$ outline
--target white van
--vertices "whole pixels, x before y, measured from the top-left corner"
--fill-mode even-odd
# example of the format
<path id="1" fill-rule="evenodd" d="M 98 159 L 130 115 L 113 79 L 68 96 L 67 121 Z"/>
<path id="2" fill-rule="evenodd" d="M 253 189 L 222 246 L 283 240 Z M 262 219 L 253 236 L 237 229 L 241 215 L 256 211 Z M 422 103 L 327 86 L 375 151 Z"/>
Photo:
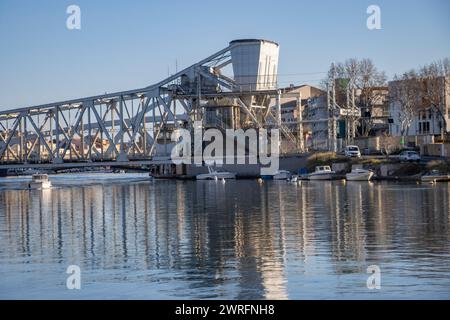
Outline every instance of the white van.
<path id="1" fill-rule="evenodd" d="M 361 157 L 361 153 L 358 146 L 353 145 L 349 145 L 348 147 L 347 145 L 344 152 L 345 156 L 350 157 L 355 157 L 359 158 Z"/>

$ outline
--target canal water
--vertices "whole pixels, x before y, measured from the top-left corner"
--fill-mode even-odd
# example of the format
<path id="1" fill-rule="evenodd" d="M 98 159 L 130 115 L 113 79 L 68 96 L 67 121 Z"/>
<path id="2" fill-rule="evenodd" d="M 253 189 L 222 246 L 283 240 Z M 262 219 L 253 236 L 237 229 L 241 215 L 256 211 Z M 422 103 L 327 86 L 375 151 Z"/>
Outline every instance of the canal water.
<path id="1" fill-rule="evenodd" d="M 158 181 L 56 187 L 46 191 L 0 189 L 0 299 L 28 298 L 47 299 L 353 299 L 450 299 L 450 184 L 415 184 L 326 181 L 306 182 L 296 185 L 285 182 L 267 181 L 261 184 L 255 180 L 219 181 Z M 81 290 L 68 290 L 66 284 L 69 265 L 79 265 L 81 273 Z M 369 289 L 367 267 L 377 265 L 380 271 L 380 289 Z"/>

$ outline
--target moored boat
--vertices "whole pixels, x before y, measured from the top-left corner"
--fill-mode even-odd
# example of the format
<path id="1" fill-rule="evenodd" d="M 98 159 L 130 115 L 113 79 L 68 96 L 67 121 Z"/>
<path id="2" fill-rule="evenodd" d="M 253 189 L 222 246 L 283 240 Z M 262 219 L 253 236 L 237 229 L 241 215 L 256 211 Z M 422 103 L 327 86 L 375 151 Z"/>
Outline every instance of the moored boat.
<path id="1" fill-rule="evenodd" d="M 334 176 L 335 172 L 331 170 L 330 166 L 318 166 L 315 168 L 315 172 L 312 173 L 308 175 L 309 180 L 332 180 Z"/>
<path id="2" fill-rule="evenodd" d="M 30 189 L 47 189 L 51 187 L 51 183 L 48 178 L 48 175 L 46 174 L 35 174 L 32 176 L 32 180 L 28 185 Z"/>
<path id="3" fill-rule="evenodd" d="M 368 181 L 372 178 L 374 174 L 372 171 L 358 168 L 359 169 L 354 169 L 349 173 L 346 174 L 346 180 L 351 181 Z"/>
<path id="4" fill-rule="evenodd" d="M 276 180 L 286 180 L 290 179 L 292 175 L 290 171 L 284 170 L 279 170 L 274 174 L 273 179 Z"/>
<path id="5" fill-rule="evenodd" d="M 196 177 L 197 180 L 219 180 L 230 179 L 234 179 L 236 178 L 236 174 L 231 172 L 221 171 L 214 170 L 212 167 L 208 166 L 208 173 L 202 174 L 198 174 Z"/>
<path id="6" fill-rule="evenodd" d="M 433 170 L 428 173 L 422 176 L 421 179 L 422 182 L 437 182 L 450 181 L 450 175 L 448 174 L 443 174 L 441 173 L 437 170 Z"/>
<path id="7" fill-rule="evenodd" d="M 262 175 L 259 177 L 263 180 L 288 180 L 291 178 L 292 174 L 290 171 L 284 170 L 279 170 L 272 174 L 266 175 Z"/>

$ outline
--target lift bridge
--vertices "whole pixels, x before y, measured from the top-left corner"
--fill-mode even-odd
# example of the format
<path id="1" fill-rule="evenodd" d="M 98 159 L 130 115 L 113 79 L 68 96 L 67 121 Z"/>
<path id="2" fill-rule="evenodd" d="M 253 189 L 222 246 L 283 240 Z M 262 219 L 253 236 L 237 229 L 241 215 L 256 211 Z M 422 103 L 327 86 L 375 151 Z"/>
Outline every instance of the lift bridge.
<path id="1" fill-rule="evenodd" d="M 156 84 L 143 88 L 76 99 L 22 108 L 0 112 L 0 169 L 35 168 L 65 168 L 91 166 L 170 164 L 170 134 L 180 128 L 193 129 L 194 121 L 202 121 L 204 127 L 215 127 L 223 130 L 229 128 L 237 129 L 279 127 L 283 137 L 294 144 L 298 144 L 294 134 L 280 122 L 280 98 L 283 94 L 277 87 L 277 75 L 279 46 L 275 42 L 255 39 L 234 40 L 225 48 Z"/>

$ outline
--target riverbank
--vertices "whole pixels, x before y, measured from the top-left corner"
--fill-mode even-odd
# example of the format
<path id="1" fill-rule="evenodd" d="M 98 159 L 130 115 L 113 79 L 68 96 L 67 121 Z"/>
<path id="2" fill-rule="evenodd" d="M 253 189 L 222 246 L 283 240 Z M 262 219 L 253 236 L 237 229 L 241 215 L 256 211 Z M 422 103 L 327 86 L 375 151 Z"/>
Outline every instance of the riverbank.
<path id="1" fill-rule="evenodd" d="M 343 175 L 351 171 L 352 168 L 359 168 L 370 169 L 375 173 L 374 180 L 394 180 L 415 181 L 420 180 L 423 175 L 433 170 L 437 170 L 443 173 L 450 173 L 450 161 L 446 160 L 435 160 L 415 162 L 401 162 L 397 156 L 384 157 L 378 156 L 355 158 L 347 157 L 330 152 L 324 152 L 320 153 L 313 153 L 307 158 L 306 165 L 306 170 L 311 173 L 316 166 L 325 165 L 330 165 L 338 175 Z"/>
<path id="2" fill-rule="evenodd" d="M 370 169 L 375 173 L 374 180 L 400 180 L 411 181 L 420 180 L 423 175 L 433 170 L 437 170 L 442 173 L 450 174 L 450 160 L 423 160 L 417 163 L 401 162 L 398 157 L 394 155 L 389 157 L 383 156 L 364 156 L 360 158 L 351 158 L 338 154 L 330 152 L 315 152 L 309 153 L 285 155 L 280 156 L 279 163 L 277 167 L 281 170 L 287 170 L 295 174 L 301 175 L 313 172 L 317 166 L 329 165 L 336 173 L 336 178 L 345 177 L 345 174 L 356 168 Z M 207 166 L 164 164 L 151 167 L 138 167 L 134 166 L 130 168 L 123 166 L 115 168 L 109 167 L 94 167 L 76 168 L 60 170 L 17 170 L 13 171 L 9 170 L 5 176 L 30 176 L 35 173 L 45 173 L 60 176 L 66 174 L 76 174 L 95 173 L 100 176 L 106 174 L 125 172 L 130 173 L 150 173 L 154 178 L 188 180 L 194 180 L 198 174 L 207 173 L 208 171 Z M 236 173 L 237 179 L 255 179 L 260 177 L 262 166 L 259 164 L 225 164 L 217 169 Z"/>

